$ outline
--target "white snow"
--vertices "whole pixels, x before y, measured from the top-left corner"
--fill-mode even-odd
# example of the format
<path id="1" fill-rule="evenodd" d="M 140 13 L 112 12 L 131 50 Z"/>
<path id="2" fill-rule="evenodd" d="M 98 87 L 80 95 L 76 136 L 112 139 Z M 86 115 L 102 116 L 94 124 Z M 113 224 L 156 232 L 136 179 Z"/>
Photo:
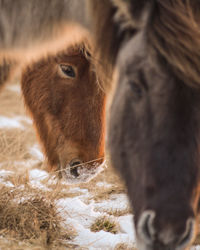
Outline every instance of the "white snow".
<path id="1" fill-rule="evenodd" d="M 8 187 L 14 187 L 14 185 L 9 181 L 4 180 L 8 177 L 13 175 L 14 173 L 12 171 L 4 170 L 0 170 L 0 183 Z"/>
<path id="2" fill-rule="evenodd" d="M 20 122 L 13 118 L 9 118 L 4 116 L 0 116 L 0 128 L 6 128 L 8 129 L 13 128 L 17 128 L 24 129 L 24 127 Z"/>
<path id="3" fill-rule="evenodd" d="M 78 244 L 83 247 L 87 247 L 92 250 L 95 249 L 114 249 L 115 246 L 120 243 L 125 243 L 134 244 L 134 235 L 132 215 L 123 216 L 118 218 L 112 217 L 112 219 L 119 223 L 120 228 L 120 232 L 116 234 L 113 234 L 109 232 L 102 231 L 96 232 L 92 232 L 89 227 L 94 223 L 97 218 L 105 216 L 109 216 L 104 212 L 96 212 L 95 208 L 97 204 L 93 201 L 89 204 L 84 203 L 84 201 L 80 200 L 80 197 L 70 198 L 62 199 L 58 200 L 57 204 L 58 208 L 61 213 L 67 224 L 71 224 L 75 228 L 78 233 L 77 237 L 72 242 Z"/>
<path id="4" fill-rule="evenodd" d="M 9 181 L 4 181 L 0 180 L 0 183 L 5 185 L 7 187 L 14 187 L 14 185 Z"/>
<path id="5" fill-rule="evenodd" d="M 44 161 L 44 156 L 42 152 L 40 150 L 38 144 L 35 144 L 34 146 L 29 149 L 29 153 L 35 158 L 40 161 Z"/>
<path id="6" fill-rule="evenodd" d="M 33 124 L 32 123 L 32 120 L 29 118 L 25 116 L 15 116 L 11 118 L 3 116 L 0 116 L 0 128 L 4 128 L 8 129 L 15 128 L 19 128 L 23 130 L 25 129 L 25 128 L 22 123 L 23 122 L 29 125 Z"/>
<path id="7" fill-rule="evenodd" d="M 45 179 L 49 177 L 49 174 L 45 171 L 37 169 L 32 169 L 34 170 L 30 170 L 29 173 L 29 179 L 31 180 L 40 181 Z"/>
<path id="8" fill-rule="evenodd" d="M 131 239 L 135 233 L 134 227 L 133 224 L 133 215 L 131 214 L 128 215 L 126 215 L 118 217 L 118 219 L 117 220 L 120 226 L 120 230 L 123 234 L 124 233 L 128 234 Z"/>
<path id="9" fill-rule="evenodd" d="M 45 186 L 45 185 L 41 183 L 41 181 L 47 178 L 49 178 L 49 174 L 45 171 L 37 169 L 34 169 L 29 171 L 29 176 L 30 184 L 34 187 L 39 188 L 37 189 L 42 189 L 46 191 L 50 191 L 50 189 Z"/>
<path id="10" fill-rule="evenodd" d="M 112 184 L 109 184 L 105 182 L 99 182 L 95 184 L 97 185 L 95 186 L 101 187 L 108 188 L 112 187 Z"/>
<path id="11" fill-rule="evenodd" d="M 72 193 L 78 193 L 79 192 L 84 194 L 88 194 L 88 189 L 82 189 L 78 187 L 72 187 L 74 188 L 70 188 L 69 191 Z M 64 183 L 64 182 L 63 181 L 63 183 Z"/>
<path id="12" fill-rule="evenodd" d="M 16 93 L 19 94 L 21 93 L 21 88 L 19 84 L 14 84 L 12 85 L 7 85 L 6 88 L 7 89 Z"/>
<path id="13" fill-rule="evenodd" d="M 119 210 L 123 210 L 129 207 L 129 202 L 127 196 L 124 194 L 115 194 L 109 197 L 111 198 L 108 200 L 103 200 L 103 201 L 96 204 L 96 208 L 98 208 L 98 210 L 103 211 L 114 210 L 112 211 Z"/>
<path id="14" fill-rule="evenodd" d="M 28 117 L 26 116 L 15 116 L 14 118 L 15 120 L 20 122 L 21 121 L 27 123 L 28 125 L 32 125 L 33 124 L 32 120 Z"/>
<path id="15" fill-rule="evenodd" d="M 0 169 L 0 178 L 3 178 L 13 175 L 13 172 L 11 171 L 6 170 L 2 169 L 1 171 Z"/>
<path id="16" fill-rule="evenodd" d="M 117 244 L 122 243 L 128 243 L 132 244 L 132 240 L 125 234 L 114 234 L 107 232 L 103 231 L 97 232 L 91 232 L 90 230 L 80 226 L 78 231 L 78 228 L 76 228 L 78 232 L 78 235 L 74 241 L 75 243 L 79 244 L 84 247 L 88 247 L 90 250 L 109 249 L 114 249 Z"/>

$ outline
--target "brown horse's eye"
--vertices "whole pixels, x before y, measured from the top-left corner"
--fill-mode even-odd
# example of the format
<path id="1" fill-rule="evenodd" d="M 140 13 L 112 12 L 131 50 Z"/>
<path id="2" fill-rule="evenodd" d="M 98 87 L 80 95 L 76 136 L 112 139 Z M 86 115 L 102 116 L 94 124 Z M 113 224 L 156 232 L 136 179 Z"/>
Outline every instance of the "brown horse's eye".
<path id="1" fill-rule="evenodd" d="M 62 64 L 61 63 L 60 68 L 65 77 L 70 78 L 75 78 L 76 76 L 76 74 L 74 68 L 70 65 L 66 65 Z"/>

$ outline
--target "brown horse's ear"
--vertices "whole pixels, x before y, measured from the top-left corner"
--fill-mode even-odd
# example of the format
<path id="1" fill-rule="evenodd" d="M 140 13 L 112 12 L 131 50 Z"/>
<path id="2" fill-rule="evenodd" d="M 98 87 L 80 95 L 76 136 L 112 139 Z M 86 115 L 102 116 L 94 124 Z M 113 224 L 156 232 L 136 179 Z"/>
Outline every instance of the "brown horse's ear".
<path id="1" fill-rule="evenodd" d="M 122 28 L 129 28 L 137 30 L 139 30 L 146 26 L 146 24 L 148 21 L 149 16 L 152 9 L 152 6 L 155 0 L 110 0 L 112 3 L 117 9 L 115 16 L 115 21 L 116 21 L 122 25 Z"/>

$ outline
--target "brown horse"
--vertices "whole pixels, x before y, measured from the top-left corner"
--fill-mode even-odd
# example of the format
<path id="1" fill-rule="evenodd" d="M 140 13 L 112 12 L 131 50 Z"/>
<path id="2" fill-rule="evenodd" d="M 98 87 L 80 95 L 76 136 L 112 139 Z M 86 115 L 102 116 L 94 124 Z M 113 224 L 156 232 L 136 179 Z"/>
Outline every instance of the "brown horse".
<path id="1" fill-rule="evenodd" d="M 97 45 L 96 53 L 98 70 L 105 73 L 104 83 L 106 88 L 115 71 L 116 82 L 110 86 L 115 87 L 113 91 L 113 99 L 110 111 L 110 116 L 108 138 L 113 165 L 119 170 L 127 184 L 129 196 L 134 210 L 134 216 L 138 246 L 139 250 L 183 250 L 191 243 L 195 233 L 195 228 L 199 211 L 199 167 L 200 103 L 200 27 L 199 22 L 200 4 L 199 0 L 89 0 L 91 30 Z M 27 1 L 22 1 L 24 10 L 31 4 L 36 8 L 44 19 L 38 19 L 34 21 L 33 15 L 20 15 L 18 8 L 12 2 L 7 0 L 7 5 L 11 7 L 0 10 L 5 12 L 0 19 L 1 29 L 0 43 L 2 52 L 6 54 L 10 48 L 20 49 L 20 43 L 22 46 L 32 43 L 25 33 L 20 30 L 43 30 L 46 36 L 44 24 L 52 26 L 48 18 L 52 12 L 52 0 L 46 7 L 46 16 L 42 7 L 39 12 L 40 5 L 33 4 L 33 0 Z M 66 6 L 63 1 L 58 1 L 60 13 L 67 18 L 68 14 Z M 33 32 L 31 39 L 41 38 L 40 32 Z M 84 9 L 85 1 L 79 1 L 79 9 Z M 79 13 L 75 11 L 73 16 L 79 21 Z M 20 29 L 17 21 L 19 17 L 24 21 L 20 23 Z M 31 20 L 25 28 L 26 19 Z M 58 24 L 59 20 L 55 18 L 53 22 Z M 85 24 L 87 17 L 80 22 Z M 1 4 L 6 0 L 1 0 Z"/>
<path id="2" fill-rule="evenodd" d="M 104 153 L 104 122 L 105 96 L 98 86 L 98 80 L 90 54 L 88 43 L 85 41 L 70 46 L 54 55 L 42 59 L 26 67 L 22 75 L 22 90 L 26 106 L 30 112 L 34 122 L 40 141 L 43 146 L 50 170 L 61 170 L 62 175 L 66 178 L 76 177 L 76 179 L 83 178 L 80 173 L 84 172 L 84 168 L 88 168 L 92 171 L 97 165 L 103 161 Z M 90 164 L 82 164 L 88 162 Z"/>

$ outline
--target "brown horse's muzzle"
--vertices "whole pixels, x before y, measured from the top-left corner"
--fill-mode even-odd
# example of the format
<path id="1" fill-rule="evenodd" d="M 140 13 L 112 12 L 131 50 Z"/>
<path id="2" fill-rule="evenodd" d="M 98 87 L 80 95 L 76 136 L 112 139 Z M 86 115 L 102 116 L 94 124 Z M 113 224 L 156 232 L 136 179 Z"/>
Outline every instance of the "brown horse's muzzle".
<path id="1" fill-rule="evenodd" d="M 73 154 L 69 155 L 65 154 L 62 158 L 60 155 L 60 163 L 59 172 L 61 173 L 60 176 L 61 177 L 67 182 L 72 183 L 77 183 L 86 182 L 90 180 L 96 176 L 99 172 L 103 170 L 104 163 L 104 157 L 94 158 L 96 159 L 87 160 L 83 157 L 80 157 L 81 154 Z"/>

